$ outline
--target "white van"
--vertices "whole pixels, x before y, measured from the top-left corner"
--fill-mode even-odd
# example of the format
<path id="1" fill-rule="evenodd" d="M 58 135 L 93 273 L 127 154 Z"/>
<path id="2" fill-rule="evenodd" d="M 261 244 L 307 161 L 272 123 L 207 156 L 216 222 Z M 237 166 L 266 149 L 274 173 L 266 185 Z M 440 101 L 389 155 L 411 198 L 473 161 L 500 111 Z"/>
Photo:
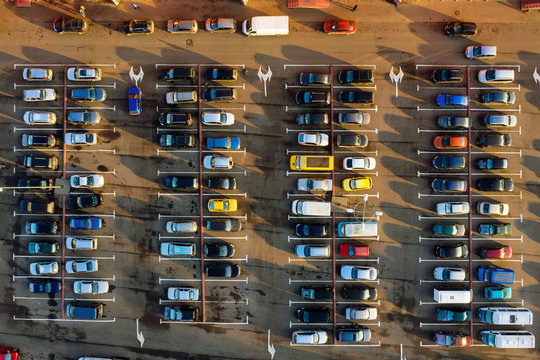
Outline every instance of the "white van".
<path id="1" fill-rule="evenodd" d="M 304 200 L 294 200 L 292 204 L 292 210 L 293 214 L 297 215 L 318 216 L 331 216 L 331 203 L 329 202 L 316 201 Z"/>
<path id="2" fill-rule="evenodd" d="M 288 35 L 289 31 L 289 16 L 257 16 L 244 21 L 242 25 L 242 31 L 245 35 L 250 36 L 257 36 Z"/>
<path id="3" fill-rule="evenodd" d="M 506 331 L 504 330 L 491 330 L 487 331 L 480 331 L 480 339 L 483 344 L 493 347 L 502 348 L 535 348 L 535 339 L 534 335 L 527 331 L 511 330 Z"/>
<path id="4" fill-rule="evenodd" d="M 442 304 L 460 304 L 471 303 L 473 295 L 472 290 L 464 289 L 456 289 L 452 290 L 448 289 L 442 289 L 434 288 L 433 293 L 433 297 L 435 302 Z"/>
<path id="5" fill-rule="evenodd" d="M 377 222 L 340 222 L 337 226 L 337 232 L 340 237 L 378 237 L 378 226 Z"/>
<path id="6" fill-rule="evenodd" d="M 478 309 L 478 316 L 480 321 L 486 323 L 490 324 L 505 325 L 533 325 L 533 313 L 529 309 L 525 308 L 501 307 L 483 307 Z"/>

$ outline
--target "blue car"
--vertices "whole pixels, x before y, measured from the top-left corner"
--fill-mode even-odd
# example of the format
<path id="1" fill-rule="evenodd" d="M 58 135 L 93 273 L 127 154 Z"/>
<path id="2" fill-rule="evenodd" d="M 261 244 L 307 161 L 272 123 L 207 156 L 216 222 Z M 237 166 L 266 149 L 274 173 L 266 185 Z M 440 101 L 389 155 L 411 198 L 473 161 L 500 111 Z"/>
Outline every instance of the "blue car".
<path id="1" fill-rule="evenodd" d="M 237 137 L 228 137 L 216 138 L 211 137 L 207 138 L 207 147 L 210 149 L 239 149 L 240 147 L 240 139 Z"/>
<path id="2" fill-rule="evenodd" d="M 69 225 L 71 229 L 84 229 L 91 230 L 100 229 L 102 226 L 102 221 L 100 218 L 96 217 L 87 217 L 83 218 L 72 218 L 70 221 Z"/>
<path id="3" fill-rule="evenodd" d="M 48 293 L 53 294 L 60 291 L 61 289 L 61 282 L 56 280 L 44 281 L 32 280 L 34 281 L 30 281 L 29 286 L 29 291 L 33 293 Z"/>
<path id="4" fill-rule="evenodd" d="M 131 87 L 128 91 L 128 104 L 129 114 L 132 115 L 140 115 L 142 111 L 142 93 L 140 88 L 138 87 Z"/>
<path id="5" fill-rule="evenodd" d="M 441 94 L 437 96 L 436 102 L 438 106 L 445 107 L 467 107 L 469 104 L 469 97 L 467 96 L 459 95 Z"/>

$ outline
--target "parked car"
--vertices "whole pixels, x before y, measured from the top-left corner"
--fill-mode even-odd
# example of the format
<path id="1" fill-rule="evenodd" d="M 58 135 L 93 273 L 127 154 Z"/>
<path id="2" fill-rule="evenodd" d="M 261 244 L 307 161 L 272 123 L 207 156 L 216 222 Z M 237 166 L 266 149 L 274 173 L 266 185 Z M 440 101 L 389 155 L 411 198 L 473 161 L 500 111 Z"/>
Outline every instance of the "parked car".
<path id="1" fill-rule="evenodd" d="M 370 246 L 368 245 L 352 243 L 348 243 L 344 244 L 339 245 L 339 254 L 344 257 L 369 257 L 369 250 Z"/>
<path id="2" fill-rule="evenodd" d="M 365 306 L 361 306 L 359 307 L 347 307 L 345 310 L 345 318 L 349 320 L 377 320 L 377 308 L 373 307 Z"/>
<path id="3" fill-rule="evenodd" d="M 372 188 L 373 184 L 371 177 L 364 176 L 362 177 L 347 178 L 342 181 L 342 186 L 345 191 L 367 190 Z"/>
<path id="4" fill-rule="evenodd" d="M 100 229 L 102 226 L 102 222 L 101 218 L 97 217 L 75 217 L 70 219 L 69 225 L 71 229 L 78 229 L 93 230 Z"/>
<path id="5" fill-rule="evenodd" d="M 342 265 L 340 269 L 340 275 L 343 279 L 356 280 L 377 280 L 377 269 L 373 267 L 362 266 L 352 265 Z"/>
<path id="6" fill-rule="evenodd" d="M 435 148 L 440 149 L 462 149 L 467 147 L 468 142 L 467 137 L 463 136 L 451 136 L 446 135 L 442 136 L 438 136 L 434 138 L 434 144 Z"/>
<path id="7" fill-rule="evenodd" d="M 467 96 L 461 95 L 445 94 L 441 94 L 437 96 L 436 101 L 437 105 L 443 107 L 467 107 L 469 104 L 469 97 Z"/>
<path id="8" fill-rule="evenodd" d="M 81 19 L 69 18 L 62 17 L 55 20 L 53 24 L 54 31 L 60 34 L 69 33 L 73 33 L 82 34 L 86 32 L 88 27 L 87 23 L 85 19 Z"/>
<path id="9" fill-rule="evenodd" d="M 376 165 L 376 159 L 372 157 L 345 157 L 343 160 L 343 168 L 346 170 L 371 170 L 375 169 Z"/>
<path id="10" fill-rule="evenodd" d="M 370 116 L 368 113 L 364 112 L 340 112 L 342 113 L 338 113 L 338 123 L 343 124 L 355 124 L 362 125 L 369 124 L 370 122 Z"/>
<path id="11" fill-rule="evenodd" d="M 514 115 L 510 115 L 502 114 L 500 115 L 485 115 L 483 119 L 483 124 L 490 128 L 504 128 L 515 127 L 517 123 L 517 117 Z"/>
<path id="12" fill-rule="evenodd" d="M 217 149 L 236 150 L 240 148 L 240 137 L 232 137 L 228 136 L 226 137 L 208 137 L 206 140 L 206 144 L 207 148 L 212 149 Z"/>
<path id="13" fill-rule="evenodd" d="M 31 275 L 36 275 L 38 276 L 43 275 L 53 275 L 57 274 L 59 269 L 58 262 L 34 262 L 30 264 L 30 271 Z"/>
<path id="14" fill-rule="evenodd" d="M 509 246 L 492 246 L 490 247 L 481 247 L 480 250 L 480 257 L 484 259 L 510 259 L 512 256 L 512 248 Z"/>
<path id="15" fill-rule="evenodd" d="M 193 122 L 191 114 L 187 113 L 161 113 L 159 117 L 159 121 L 160 125 L 167 127 L 182 126 L 190 126 Z"/>
<path id="16" fill-rule="evenodd" d="M 197 177 L 187 176 L 166 176 L 164 179 L 164 187 L 174 189 L 191 190 L 199 190 L 199 182 Z"/>
<path id="17" fill-rule="evenodd" d="M 486 191 L 507 192 L 512 192 L 514 185 L 512 179 L 506 178 L 487 178 L 483 179 L 480 179 L 477 184 L 478 191 Z"/>
<path id="18" fill-rule="evenodd" d="M 480 99 L 480 103 L 491 104 L 500 104 L 505 105 L 514 104 L 515 100 L 515 92 L 492 91 L 482 92 Z"/>
<path id="19" fill-rule="evenodd" d="M 55 113 L 48 111 L 37 111 L 31 110 L 33 111 L 26 111 L 23 116 L 23 120 L 26 124 L 31 125 L 54 125 L 57 121 L 57 117 Z"/>
<path id="20" fill-rule="evenodd" d="M 206 187 L 210 188 L 211 189 L 232 190 L 236 189 L 236 179 L 233 177 L 211 177 L 206 180 Z"/>
<path id="21" fill-rule="evenodd" d="M 464 77 L 463 71 L 458 69 L 436 69 L 432 74 L 431 78 L 434 83 L 458 83 L 463 81 Z"/>
<path id="22" fill-rule="evenodd" d="M 83 110 L 81 111 L 70 111 L 67 119 L 70 123 L 83 125 L 98 124 L 100 121 L 101 117 L 99 113 L 95 111 L 91 110 Z"/>
<path id="23" fill-rule="evenodd" d="M 127 35 L 146 34 L 152 34 L 154 31 L 154 24 L 152 20 L 132 20 L 125 22 L 123 27 L 122 32 Z"/>
<path id="24" fill-rule="evenodd" d="M 295 252 L 296 256 L 304 258 L 312 258 L 310 257 L 324 258 L 329 257 L 331 253 L 330 246 L 322 244 L 301 244 L 295 246 Z"/>
<path id="25" fill-rule="evenodd" d="M 306 73 L 301 73 L 299 77 L 299 81 L 301 85 L 330 85 L 330 78 L 329 74 L 319 73 L 313 73 L 310 72 Z"/>
<path id="26" fill-rule="evenodd" d="M 104 183 L 104 176 L 97 174 L 93 174 L 89 175 L 72 175 L 70 178 L 70 186 L 74 188 L 98 188 L 103 187 Z"/>
<path id="27" fill-rule="evenodd" d="M 221 67 L 219 68 L 210 68 L 206 70 L 205 75 L 206 80 L 211 81 L 232 81 L 237 80 L 238 76 L 238 71 L 233 68 Z"/>
<path id="28" fill-rule="evenodd" d="M 332 34 L 346 34 L 348 35 L 356 33 L 356 22 L 348 20 L 329 20 L 324 23 L 323 29 L 325 33 Z"/>
<path id="29" fill-rule="evenodd" d="M 237 94 L 237 90 L 233 88 L 218 88 L 216 89 L 212 88 L 210 89 L 205 89 L 202 95 L 203 100 L 207 102 L 231 102 L 237 100 L 238 95 Z"/>
<path id="30" fill-rule="evenodd" d="M 166 256 L 186 256 L 190 257 L 196 255 L 196 245 L 193 243 L 168 242 L 162 242 L 160 245 L 160 254 Z"/>
<path id="31" fill-rule="evenodd" d="M 52 69 L 48 68 L 24 68 L 23 71 L 23 79 L 27 81 L 51 81 L 53 78 L 53 73 Z"/>
<path id="32" fill-rule="evenodd" d="M 28 249 L 29 253 L 34 254 L 54 254 L 58 253 L 59 249 L 59 245 L 57 242 L 41 241 L 32 241 L 28 243 Z"/>
<path id="33" fill-rule="evenodd" d="M 320 191 L 324 191 L 324 192 L 332 190 L 332 179 L 314 178 L 299 178 L 297 181 L 297 190 L 302 191 L 316 192 Z"/>
<path id="34" fill-rule="evenodd" d="M 108 293 L 109 289 L 109 282 L 105 280 L 76 280 L 73 284 L 73 289 L 75 294 L 90 294 L 92 295 Z"/>
<path id="35" fill-rule="evenodd" d="M 377 289 L 363 286 L 359 287 L 354 287 L 344 286 L 342 292 L 343 298 L 349 300 L 363 300 L 361 301 L 376 300 L 377 298 Z"/>
<path id="36" fill-rule="evenodd" d="M 21 200 L 20 205 L 20 211 L 23 213 L 46 213 L 50 214 L 54 213 L 54 201 L 49 201 L 51 202 L 45 201 L 46 202 L 35 201 Z"/>
<path id="37" fill-rule="evenodd" d="M 366 147 L 368 144 L 368 140 L 367 136 L 363 135 L 338 135 L 336 140 L 337 146 L 344 147 L 348 146 L 355 147 Z"/>
<path id="38" fill-rule="evenodd" d="M 477 145 L 482 148 L 499 147 L 510 147 L 512 143 L 511 135 L 507 134 L 485 134 L 478 137 Z"/>
<path id="39" fill-rule="evenodd" d="M 336 330 L 337 334 L 337 342 L 347 342 L 358 343 L 369 342 L 371 339 L 371 331 L 366 328 L 339 328 Z"/>
<path id="40" fill-rule="evenodd" d="M 49 179 L 36 178 L 33 177 L 29 178 L 20 178 L 17 185 L 18 189 L 17 190 L 21 192 L 29 191 L 32 192 L 39 192 L 46 191 L 48 192 L 53 190 L 52 186 L 54 185 L 54 180 L 49 178 Z"/>
<path id="41" fill-rule="evenodd" d="M 72 260 L 66 261 L 65 266 L 67 274 L 68 273 L 94 272 L 98 271 L 98 260 L 94 259 L 83 259 L 79 260 Z"/>
<path id="42" fill-rule="evenodd" d="M 511 299 L 512 295 L 512 291 L 510 286 L 488 286 L 484 287 L 484 297 L 489 300 L 500 299 L 502 300 Z"/>
<path id="43" fill-rule="evenodd" d="M 241 221 L 237 219 L 218 218 L 214 218 L 206 221 L 205 226 L 208 231 L 218 231 L 233 232 L 237 232 L 242 230 L 243 226 Z"/>
<path id="44" fill-rule="evenodd" d="M 100 68 L 88 67 L 69 67 L 66 72 L 68 80 L 73 81 L 100 81 L 102 78 L 102 72 Z"/>
<path id="45" fill-rule="evenodd" d="M 190 148 L 195 147 L 196 142 L 194 134 L 183 134 L 177 135 L 169 134 L 165 134 L 160 136 L 160 145 L 163 147 L 181 147 Z"/>
<path id="46" fill-rule="evenodd" d="M 302 237 L 326 237 L 328 233 L 328 224 L 308 224 L 300 223 L 296 224 L 295 231 L 297 236 Z"/>
<path id="47" fill-rule="evenodd" d="M 487 236 L 491 236 L 512 235 L 512 228 L 511 224 L 503 223 L 480 223 L 478 226 L 478 232 L 482 235 Z"/>
<path id="48" fill-rule="evenodd" d="M 472 22 L 464 22 L 458 21 L 456 22 L 452 22 L 445 25 L 444 31 L 446 35 L 451 36 L 466 36 L 466 37 L 475 35 L 477 32 L 477 25 Z"/>
<path id="49" fill-rule="evenodd" d="M 199 291 L 197 288 L 179 287 L 169 287 L 167 290 L 167 297 L 169 300 L 192 301 L 199 301 Z"/>
<path id="50" fill-rule="evenodd" d="M 203 247 L 203 253 L 205 257 L 231 257 L 235 254 L 235 249 L 232 244 L 224 243 L 205 243 Z"/>
<path id="51" fill-rule="evenodd" d="M 465 270 L 463 268 L 453 267 L 436 267 L 434 270 L 434 279 L 441 281 L 464 281 L 466 276 Z"/>
<path id="52" fill-rule="evenodd" d="M 222 156 L 214 154 L 215 155 L 208 155 L 204 156 L 203 160 L 203 164 L 204 168 L 209 169 L 215 170 L 216 169 L 231 169 L 234 165 L 234 163 L 232 157 Z"/>
<path id="53" fill-rule="evenodd" d="M 464 156 L 451 156 L 439 155 L 434 158 L 432 162 L 433 166 L 437 169 L 461 169 L 465 168 L 466 161 Z"/>
<path id="54" fill-rule="evenodd" d="M 225 112 L 203 112 L 201 120 L 204 125 L 230 126 L 234 124 L 235 118 L 233 114 Z"/>
<path id="55" fill-rule="evenodd" d="M 327 125 L 329 122 L 329 118 L 327 113 L 300 113 L 296 115 L 296 121 L 297 125 L 301 126 L 318 125 Z"/>
<path id="56" fill-rule="evenodd" d="M 468 46 L 465 51 L 465 56 L 469 59 L 488 59 L 493 58 L 497 55 L 497 50 L 496 46 L 474 45 L 472 46 Z"/>
<path id="57" fill-rule="evenodd" d="M 460 333 L 450 333 L 436 332 L 434 339 L 436 345 L 441 345 L 451 347 L 467 347 L 471 346 L 473 341 L 471 337 Z"/>
<path id="58" fill-rule="evenodd" d="M 327 134 L 317 132 L 315 133 L 300 132 L 297 138 L 298 144 L 308 146 L 328 146 L 329 142 L 329 138 Z"/>
<path id="59" fill-rule="evenodd" d="M 486 69 L 478 71 L 478 81 L 482 83 L 509 83 L 514 81 L 514 69 Z"/>
<path id="60" fill-rule="evenodd" d="M 467 192 L 467 181 L 463 180 L 452 179 L 442 178 L 437 178 L 432 181 L 431 186 L 434 192 Z"/>
<path id="61" fill-rule="evenodd" d="M 185 80 L 192 81 L 194 80 L 196 75 L 194 67 L 174 67 L 172 68 L 168 68 L 163 70 L 161 74 L 162 80 L 169 81 L 181 81 Z"/>
<path id="62" fill-rule="evenodd" d="M 164 309 L 164 316 L 165 320 L 172 321 L 195 321 L 198 319 L 199 309 L 198 307 L 184 305 L 180 306 L 166 306 Z"/>
<path id="63" fill-rule="evenodd" d="M 98 242 L 97 243 L 97 238 L 93 237 L 84 237 L 79 236 L 75 237 L 66 237 L 66 248 L 72 250 L 96 250 Z"/>
<path id="64" fill-rule="evenodd" d="M 210 212 L 233 212 L 237 210 L 237 200 L 235 199 L 230 199 L 224 198 L 226 199 L 210 199 L 209 198 L 207 207 Z"/>
<path id="65" fill-rule="evenodd" d="M 39 135 L 23 134 L 21 141 L 23 147 L 43 147 L 50 148 L 54 147 L 57 143 L 57 138 L 53 135 Z"/>
<path id="66" fill-rule="evenodd" d="M 138 87 L 130 87 L 128 90 L 128 111 L 130 115 L 140 115 L 142 111 L 142 92 L 140 88 Z"/>
<path id="67" fill-rule="evenodd" d="M 51 88 L 41 88 L 39 89 L 33 89 L 23 90 L 23 100 L 27 102 L 35 102 L 52 101 L 56 100 L 57 95 L 55 90 Z"/>
<path id="68" fill-rule="evenodd" d="M 52 235 L 57 233 L 59 229 L 59 225 L 58 222 L 50 220 L 30 220 L 25 223 L 25 228 L 26 234 L 31 235 Z"/>
<path id="69" fill-rule="evenodd" d="M 78 196 L 71 195 L 68 199 L 68 204 L 71 209 L 82 209 L 86 208 L 95 207 L 102 205 L 103 201 L 101 194 L 95 193 L 94 194 L 82 195 L 76 195 Z"/>
<path id="70" fill-rule="evenodd" d="M 69 132 L 65 134 L 65 143 L 68 145 L 93 145 L 97 143 L 97 135 L 94 133 L 69 133 Z"/>
<path id="71" fill-rule="evenodd" d="M 198 98 L 197 93 L 196 91 L 187 91 L 178 90 L 174 91 L 171 91 L 167 92 L 165 97 L 166 101 L 167 104 L 172 105 L 188 103 L 193 103 L 197 102 Z"/>
<path id="72" fill-rule="evenodd" d="M 297 104 L 303 106 L 322 106 L 329 105 L 331 101 L 330 93 L 327 91 L 298 91 L 295 98 Z"/>
<path id="73" fill-rule="evenodd" d="M 338 79 L 341 84 L 348 84 L 352 85 L 361 84 L 368 84 L 374 82 L 374 75 L 372 70 L 358 69 L 351 70 L 345 70 L 341 71 L 338 75 Z"/>
<path id="74" fill-rule="evenodd" d="M 167 31 L 174 34 L 192 34 L 196 33 L 198 29 L 198 25 L 196 20 L 186 20 L 174 19 L 172 20 L 168 20 L 167 25 Z"/>
<path id="75" fill-rule="evenodd" d="M 297 317 L 298 321 L 305 323 L 325 323 L 329 322 L 330 318 L 330 311 L 326 308 L 301 308 L 297 310 Z"/>
<path id="76" fill-rule="evenodd" d="M 326 331 L 322 330 L 295 330 L 292 335 L 292 343 L 297 344 L 314 345 L 325 344 L 328 340 L 328 335 Z"/>
<path id="77" fill-rule="evenodd" d="M 32 293 L 43 293 L 54 294 L 61 291 L 62 286 L 60 281 L 54 280 L 31 280 L 29 283 L 29 291 Z M 17 359 L 16 357 L 12 359 Z"/>
<path id="78" fill-rule="evenodd" d="M 169 233 L 193 232 L 196 232 L 198 228 L 197 222 L 193 220 L 185 220 L 181 221 L 168 221 L 166 224 L 166 231 Z"/>
<path id="79" fill-rule="evenodd" d="M 469 321 L 471 318 L 471 314 L 470 310 L 462 309 L 456 309 L 438 308 L 436 312 L 436 317 L 438 321 L 454 321 L 452 322 Z"/>
<path id="80" fill-rule="evenodd" d="M 79 101 L 94 102 L 101 102 L 105 101 L 106 97 L 106 91 L 102 88 L 95 88 L 77 88 L 71 90 L 71 100 Z"/>
<path id="81" fill-rule="evenodd" d="M 505 203 L 491 202 L 479 202 L 477 205 L 477 212 L 481 214 L 488 215 L 498 215 L 503 216 L 508 215 L 509 211 L 509 205 Z"/>
<path id="82" fill-rule="evenodd" d="M 228 32 L 232 33 L 236 32 L 236 20 L 232 18 L 208 18 L 205 23 L 206 30 L 212 32 Z"/>
<path id="83" fill-rule="evenodd" d="M 439 116 L 437 120 L 437 123 L 439 127 L 447 129 L 467 129 L 471 126 L 471 122 L 469 117 L 446 116 Z"/>
<path id="84" fill-rule="evenodd" d="M 241 271 L 239 266 L 235 264 L 221 263 L 212 263 L 205 266 L 205 275 L 209 277 L 228 278 L 234 278 L 238 277 Z"/>
<path id="85" fill-rule="evenodd" d="M 357 103 L 367 105 L 374 103 L 374 92 L 368 91 L 355 90 L 353 91 L 341 91 L 338 96 L 338 100 L 342 103 Z"/>
<path id="86" fill-rule="evenodd" d="M 31 155 L 29 156 L 25 156 L 23 160 L 23 165 L 25 168 L 36 169 L 43 169 L 58 170 L 58 156 L 35 156 Z"/>
<path id="87" fill-rule="evenodd" d="M 302 299 L 309 300 L 319 300 L 332 299 L 334 296 L 334 288 L 327 286 L 312 286 L 308 287 L 302 287 L 300 293 Z"/>
<path id="88" fill-rule="evenodd" d="M 487 157 L 485 158 L 480 158 L 476 160 L 475 164 L 476 168 L 480 169 L 481 170 L 486 170 L 507 169 L 508 167 L 508 159 L 506 158 Z"/>
<path id="89" fill-rule="evenodd" d="M 464 243 L 459 243 L 455 245 L 443 245 L 437 246 L 435 251 L 435 255 L 437 259 L 450 258 L 467 258 L 468 254 L 468 248 Z"/>
<path id="90" fill-rule="evenodd" d="M 439 223 L 437 223 L 433 225 L 432 230 L 434 235 L 439 236 L 464 236 L 465 234 L 465 226 L 461 224 Z"/>
<path id="91" fill-rule="evenodd" d="M 451 215 L 468 214 L 470 210 L 468 202 L 441 202 L 436 204 L 436 208 L 437 214 L 442 215 Z"/>

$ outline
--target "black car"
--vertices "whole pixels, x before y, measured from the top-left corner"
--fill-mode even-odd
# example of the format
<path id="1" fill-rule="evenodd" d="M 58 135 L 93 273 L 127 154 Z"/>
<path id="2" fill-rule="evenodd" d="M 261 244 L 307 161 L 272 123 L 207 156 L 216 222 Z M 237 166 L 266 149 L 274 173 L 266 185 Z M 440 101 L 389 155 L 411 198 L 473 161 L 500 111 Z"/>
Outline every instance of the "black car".
<path id="1" fill-rule="evenodd" d="M 159 123 L 163 126 L 169 127 L 176 126 L 190 126 L 193 122 L 191 114 L 187 113 L 161 113 L 159 117 Z"/>
<path id="2" fill-rule="evenodd" d="M 18 188 L 17 190 L 22 192 L 27 191 L 39 192 L 40 191 L 53 191 L 54 179 L 49 179 L 35 178 L 20 178 L 18 182 Z"/>
<path id="3" fill-rule="evenodd" d="M 212 231 L 220 231 L 233 232 L 237 232 L 242 230 L 242 222 L 237 219 L 226 219 L 214 218 L 210 220 L 206 220 L 206 226 L 207 230 Z"/>
<path id="4" fill-rule="evenodd" d="M 160 137 L 160 142 L 161 146 L 166 147 L 187 147 L 191 148 L 195 146 L 195 136 L 191 134 L 185 134 L 177 135 L 169 134 L 165 134 Z"/>
<path id="5" fill-rule="evenodd" d="M 204 101 L 209 102 L 231 102 L 237 100 L 237 93 L 236 89 L 230 88 L 221 88 L 217 89 L 205 89 L 202 96 Z"/>
<path id="6" fill-rule="evenodd" d="M 329 105 L 331 101 L 330 93 L 327 91 L 301 91 L 296 94 L 295 98 L 296 104 L 303 106 L 322 106 Z"/>
<path id="7" fill-rule="evenodd" d="M 486 157 L 488 158 L 481 158 L 476 160 L 475 165 L 478 169 L 483 170 L 508 169 L 508 159 L 506 158 Z"/>
<path id="8" fill-rule="evenodd" d="M 511 235 L 512 233 L 512 226 L 511 224 L 503 223 L 480 223 L 482 224 L 478 224 L 478 231 L 480 235 L 488 236 L 501 235 Z"/>
<path id="9" fill-rule="evenodd" d="M 152 34 L 154 31 L 154 24 L 152 20 L 131 20 L 124 23 L 122 30 L 123 33 L 128 35 L 141 34 Z"/>
<path id="10" fill-rule="evenodd" d="M 377 296 L 377 289 L 368 287 L 344 287 L 342 293 L 344 299 L 353 300 L 376 300 Z"/>
<path id="11" fill-rule="evenodd" d="M 462 82 L 464 78 L 463 71 L 458 69 L 437 69 L 432 74 L 432 81 L 436 83 L 453 83 Z"/>
<path id="12" fill-rule="evenodd" d="M 300 76 L 299 80 L 301 85 L 330 85 L 330 77 L 328 74 L 316 73 L 301 73 Z"/>
<path id="13" fill-rule="evenodd" d="M 477 24 L 470 22 L 459 22 L 455 22 L 449 23 L 445 26 L 444 31 L 446 35 L 451 36 L 474 36 L 477 32 Z"/>
<path id="14" fill-rule="evenodd" d="M 467 181 L 463 180 L 451 179 L 434 179 L 431 184 L 432 190 L 439 192 L 463 192 L 467 191 Z"/>
<path id="15" fill-rule="evenodd" d="M 315 286 L 311 287 L 302 287 L 300 292 L 302 299 L 310 300 L 314 300 L 333 299 L 334 295 L 334 288 L 327 286 Z"/>
<path id="16" fill-rule="evenodd" d="M 343 70 L 338 75 L 338 79 L 341 84 L 362 84 L 373 83 L 374 79 L 373 70 Z"/>
<path id="17" fill-rule="evenodd" d="M 481 94 L 480 101 L 483 103 L 492 104 L 490 103 L 497 104 L 514 104 L 515 100 L 515 93 L 513 92 L 485 92 Z"/>
<path id="18" fill-rule="evenodd" d="M 434 158 L 432 163 L 435 168 L 440 169 L 464 169 L 466 161 L 464 156 L 447 156 L 439 155 Z"/>
<path id="19" fill-rule="evenodd" d="M 29 291 L 33 293 L 46 293 L 53 294 L 58 292 L 61 291 L 61 282 L 56 280 L 32 280 L 29 284 Z"/>
<path id="20" fill-rule="evenodd" d="M 236 179 L 232 177 L 212 177 L 207 179 L 206 186 L 209 188 L 213 189 L 232 190 L 236 189 Z"/>
<path id="21" fill-rule="evenodd" d="M 164 316 L 165 320 L 174 321 L 196 321 L 198 318 L 199 308 L 189 305 L 182 305 L 180 306 L 168 306 L 164 308 Z"/>
<path id="22" fill-rule="evenodd" d="M 512 179 L 502 178 L 485 178 L 487 179 L 482 179 L 478 181 L 477 186 L 478 190 L 483 191 L 508 192 L 512 191 L 514 185 Z"/>
<path id="23" fill-rule="evenodd" d="M 471 122 L 469 117 L 444 116 L 439 116 L 437 120 L 437 122 L 438 126 L 442 128 L 455 129 L 467 129 L 471 126 Z"/>
<path id="24" fill-rule="evenodd" d="M 226 263 L 218 264 L 213 263 L 205 266 L 205 272 L 206 276 L 210 277 L 229 278 L 233 278 L 238 277 L 241 271 L 239 266 L 235 264 L 230 264 Z"/>
<path id="25" fill-rule="evenodd" d="M 103 199 L 101 194 L 96 193 L 94 194 L 73 196 L 70 196 L 68 200 L 68 204 L 71 209 L 79 209 L 95 207 L 102 205 Z"/>
<path id="26" fill-rule="evenodd" d="M 178 68 L 170 68 L 162 70 L 162 79 L 166 81 L 175 81 L 188 80 L 192 81 L 195 77 L 195 69 L 192 67 L 184 67 Z"/>
<path id="27" fill-rule="evenodd" d="M 58 157 L 54 156 L 47 157 L 41 156 L 34 156 L 25 156 L 23 160 L 23 164 L 25 168 L 41 168 L 45 169 L 58 170 Z"/>
<path id="28" fill-rule="evenodd" d="M 55 221 L 49 220 L 43 220 L 35 221 L 37 220 L 26 221 L 25 228 L 26 234 L 31 235 L 53 235 L 57 233 L 59 229 L 59 223 Z"/>
<path id="29" fill-rule="evenodd" d="M 309 323 L 325 323 L 329 322 L 330 318 L 330 311 L 326 308 L 301 308 L 297 310 L 297 317 L 300 322 Z"/>
<path id="30" fill-rule="evenodd" d="M 45 147 L 49 148 L 54 147 L 57 143 L 57 138 L 53 135 L 39 135 L 23 134 L 21 141 L 23 147 Z"/>
<path id="31" fill-rule="evenodd" d="M 482 148 L 493 147 L 507 147 L 511 146 L 512 140 L 510 134 L 485 134 L 480 136 L 477 142 L 478 146 Z"/>
<path id="32" fill-rule="evenodd" d="M 357 90 L 355 91 L 340 91 L 338 98 L 339 102 L 344 103 L 353 103 L 370 104 L 374 104 L 374 93 L 370 91 L 363 91 Z"/>
<path id="33" fill-rule="evenodd" d="M 226 243 L 205 243 L 203 248 L 203 252 L 205 257 L 231 257 L 235 254 L 235 249 L 233 245 Z"/>
<path id="34" fill-rule="evenodd" d="M 329 122 L 329 118 L 327 113 L 301 113 L 296 115 L 296 123 L 301 126 L 316 125 L 327 125 Z"/>
<path id="35" fill-rule="evenodd" d="M 342 146 L 342 147 L 346 146 L 357 147 L 366 147 L 368 143 L 368 139 L 367 136 L 363 135 L 338 135 L 337 138 L 337 146 Z"/>
<path id="36" fill-rule="evenodd" d="M 447 258 L 466 258 L 468 255 L 468 248 L 464 243 L 459 243 L 455 245 L 436 246 L 435 254 L 438 259 Z"/>
<path id="37" fill-rule="evenodd" d="M 211 69 L 207 69 L 205 75 L 206 79 L 210 81 L 215 80 L 223 80 L 232 81 L 237 80 L 238 74 L 237 70 L 232 68 L 209 68 Z"/>
<path id="38" fill-rule="evenodd" d="M 54 202 L 41 202 L 35 201 L 21 200 L 20 203 L 20 211 L 23 213 L 53 213 L 54 211 Z"/>
<path id="39" fill-rule="evenodd" d="M 81 34 L 87 32 L 87 22 L 83 19 L 68 18 L 62 17 L 54 21 L 53 26 L 54 31 L 60 34 L 67 33 L 76 33 Z"/>
<path id="40" fill-rule="evenodd" d="M 186 190 L 195 190 L 199 189 L 198 178 L 194 177 L 189 177 L 169 176 L 164 177 L 164 185 L 166 188 L 170 188 Z"/>
<path id="41" fill-rule="evenodd" d="M 296 225 L 296 235 L 302 237 L 309 237 L 313 236 L 322 237 L 327 236 L 327 231 L 328 225 L 326 224 L 306 224 L 300 223 Z"/>

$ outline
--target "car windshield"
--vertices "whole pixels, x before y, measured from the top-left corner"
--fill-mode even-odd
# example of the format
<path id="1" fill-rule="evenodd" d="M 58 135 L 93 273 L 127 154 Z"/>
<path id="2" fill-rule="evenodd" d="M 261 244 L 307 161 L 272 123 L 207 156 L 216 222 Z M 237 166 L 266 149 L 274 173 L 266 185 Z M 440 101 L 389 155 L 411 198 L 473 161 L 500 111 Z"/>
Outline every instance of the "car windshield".
<path id="1" fill-rule="evenodd" d="M 218 20 L 217 18 L 213 18 L 210 23 L 210 28 L 214 30 L 218 29 Z"/>
<path id="2" fill-rule="evenodd" d="M 473 49 L 473 55 L 476 56 L 480 56 L 482 54 L 482 50 L 481 46 L 475 46 Z"/>

